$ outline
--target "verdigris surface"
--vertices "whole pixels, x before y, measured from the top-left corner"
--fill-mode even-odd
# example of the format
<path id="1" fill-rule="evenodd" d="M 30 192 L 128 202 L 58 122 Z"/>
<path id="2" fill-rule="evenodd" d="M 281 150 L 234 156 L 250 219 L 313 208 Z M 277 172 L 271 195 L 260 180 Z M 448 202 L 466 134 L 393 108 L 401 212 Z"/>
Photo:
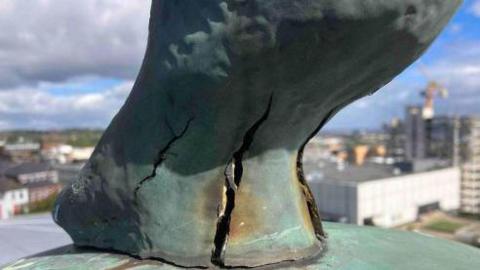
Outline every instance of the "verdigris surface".
<path id="1" fill-rule="evenodd" d="M 142 69 L 127 101 L 108 128 L 78 180 L 64 190 L 57 202 L 53 215 L 56 222 L 70 234 L 77 246 L 112 250 L 146 258 L 156 258 L 172 264 L 194 267 L 226 266 L 231 267 L 251 267 L 317 257 L 324 250 L 325 237 L 313 197 L 303 178 L 301 166 L 302 150 L 307 141 L 340 109 L 355 100 L 379 89 L 421 55 L 443 28 L 461 0 L 153 0 L 148 47 Z"/>
<path id="2" fill-rule="evenodd" d="M 261 270 L 396 270 L 472 270 L 477 269 L 480 264 L 480 249 L 457 243 L 417 234 L 391 230 L 385 230 L 366 227 L 360 227 L 330 223 L 325 223 L 325 229 L 329 237 L 329 244 L 322 257 L 295 263 L 286 263 L 257 268 Z M 51 252 L 22 260 L 5 267 L 4 270 L 34 269 L 65 270 L 102 270 L 106 269 L 125 270 L 179 270 L 184 268 L 152 260 L 140 260 L 124 255 L 104 253 L 92 250 L 80 250 L 70 247 L 65 247 Z"/>

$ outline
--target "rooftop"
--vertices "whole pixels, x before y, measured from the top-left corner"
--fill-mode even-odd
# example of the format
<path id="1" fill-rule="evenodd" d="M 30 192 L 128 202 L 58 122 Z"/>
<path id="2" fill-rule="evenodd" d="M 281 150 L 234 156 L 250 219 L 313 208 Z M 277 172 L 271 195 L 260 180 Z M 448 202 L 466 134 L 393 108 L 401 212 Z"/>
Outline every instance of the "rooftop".
<path id="1" fill-rule="evenodd" d="M 0 176 L 4 174 L 4 173 L 7 169 L 13 167 L 11 166 L 15 166 L 12 163 L 4 160 L 0 159 Z"/>
<path id="2" fill-rule="evenodd" d="M 315 162 L 304 162 L 305 171 L 308 172 L 307 177 L 314 181 L 323 181 L 327 180 L 331 181 L 354 182 L 365 182 L 382 179 L 430 171 L 449 167 L 445 161 L 439 160 L 421 160 L 411 163 L 406 162 L 393 164 L 384 164 L 368 162 L 360 166 L 348 163 L 342 164 L 328 160 L 322 160 Z"/>
<path id="3" fill-rule="evenodd" d="M 51 171 L 53 169 L 52 168 L 49 164 L 45 163 L 24 163 L 17 165 L 6 170 L 5 173 L 6 176 L 15 177 L 22 174 L 27 174 L 39 172 Z"/>
<path id="4" fill-rule="evenodd" d="M 50 181 L 40 181 L 42 182 L 38 182 L 26 183 L 24 186 L 30 189 L 33 188 L 40 188 L 54 186 L 58 186 L 58 184 Z"/>
<path id="5" fill-rule="evenodd" d="M 12 261 L 41 252 L 51 249 L 59 247 L 64 245 L 71 244 L 71 239 L 62 229 L 53 222 L 50 214 L 42 214 L 40 215 L 34 215 L 18 217 L 10 220 L 0 220 L 0 267 L 5 264 Z"/>
<path id="6" fill-rule="evenodd" d="M 14 180 L 10 179 L 0 176 L 0 193 L 7 191 L 19 189 L 22 189 L 23 187 L 23 186 Z"/>
<path id="7" fill-rule="evenodd" d="M 5 144 L 2 146 L 5 150 L 10 152 L 13 151 L 35 151 L 40 149 L 40 144 L 38 143 L 29 142 L 25 143 L 19 143 L 9 144 Z"/>

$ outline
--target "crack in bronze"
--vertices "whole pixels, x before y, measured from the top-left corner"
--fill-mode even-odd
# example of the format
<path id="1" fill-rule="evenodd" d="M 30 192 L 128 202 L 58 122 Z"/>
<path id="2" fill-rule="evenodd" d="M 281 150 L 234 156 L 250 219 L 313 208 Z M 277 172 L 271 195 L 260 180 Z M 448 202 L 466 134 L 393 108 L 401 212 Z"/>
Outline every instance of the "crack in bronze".
<path id="1" fill-rule="evenodd" d="M 298 152 L 297 157 L 297 177 L 300 183 L 306 202 L 313 228 L 317 238 L 322 241 L 326 238 L 326 234 L 324 230 L 322 225 L 321 218 L 316 201 L 310 188 L 305 178 L 305 175 L 303 169 L 303 156 L 304 150 L 309 141 L 318 134 L 318 133 L 333 116 L 339 111 L 342 106 L 337 106 L 327 114 L 320 124 L 311 134 L 306 141 L 301 147 Z"/>
<path id="2" fill-rule="evenodd" d="M 138 193 L 144 184 L 149 181 L 156 177 L 157 173 L 157 170 L 163 163 L 167 158 L 167 153 L 171 148 L 174 144 L 176 142 L 180 139 L 185 136 L 194 118 L 190 118 L 184 128 L 180 134 L 176 134 L 172 128 L 167 121 L 167 125 L 174 135 L 174 136 L 158 153 L 153 165 L 152 173 L 141 180 L 137 185 L 134 191 L 134 199 L 136 203 L 138 197 Z"/>
<path id="3" fill-rule="evenodd" d="M 259 119 L 248 129 L 243 138 L 242 146 L 234 153 L 232 158 L 229 162 L 225 169 L 225 173 L 226 203 L 224 207 L 223 214 L 219 212 L 219 219 L 217 223 L 217 228 L 214 240 L 214 247 L 212 254 L 211 262 L 215 265 L 222 267 L 226 267 L 224 260 L 224 254 L 230 231 L 231 216 L 235 207 L 235 197 L 237 189 L 240 186 L 243 174 L 243 161 L 244 155 L 250 148 L 252 144 L 256 133 L 269 117 L 271 111 L 273 99 L 273 93 L 270 97 L 268 105 L 266 110 L 260 119 Z"/>

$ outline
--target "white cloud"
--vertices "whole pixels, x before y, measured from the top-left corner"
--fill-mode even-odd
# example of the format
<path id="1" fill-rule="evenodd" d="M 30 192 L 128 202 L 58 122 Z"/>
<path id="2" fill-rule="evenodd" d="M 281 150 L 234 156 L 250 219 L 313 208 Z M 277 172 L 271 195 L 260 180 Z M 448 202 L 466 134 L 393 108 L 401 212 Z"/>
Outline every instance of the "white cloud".
<path id="1" fill-rule="evenodd" d="M 0 88 L 11 87 L 27 84 L 33 85 L 40 81 L 63 81 L 73 76 L 93 75 L 133 79 L 137 72 L 145 50 L 146 45 L 150 0 L 130 0 L 126 1 L 112 0 L 84 0 L 80 1 L 64 0 L 39 0 L 33 1 L 11 0 L 0 0 Z"/>
<path id="2" fill-rule="evenodd" d="M 339 113 L 327 127 L 331 129 L 345 129 L 375 127 L 379 127 L 382 122 L 386 122 L 393 117 L 403 117 L 405 112 L 404 107 L 409 104 L 422 105 L 423 101 L 420 94 L 425 88 L 429 80 L 435 80 L 449 89 L 449 97 L 445 99 L 437 98 L 435 102 L 436 115 L 457 115 L 480 114 L 480 41 L 476 40 L 467 41 L 463 40 L 459 42 L 450 42 L 434 60 L 424 64 L 418 63 L 384 88 L 374 95 L 363 98 Z"/>
<path id="3" fill-rule="evenodd" d="M 124 102 L 133 85 L 133 81 L 126 81 L 116 86 L 97 93 L 89 93 L 69 95 L 54 95 L 49 93 L 47 88 L 43 85 L 36 88 L 26 87 L 10 89 L 6 89 L 0 92 L 0 119 L 2 119 L 0 129 L 31 128 L 44 129 L 53 128 L 76 127 L 105 127 Z"/>
<path id="4" fill-rule="evenodd" d="M 473 98 L 478 100 L 480 96 L 480 41 L 473 41 L 471 42 L 464 42 L 451 44 L 448 49 L 441 58 L 428 66 L 429 76 L 438 81 L 446 85 L 450 90 L 453 95 L 452 97 L 469 95 Z"/>
<path id="5" fill-rule="evenodd" d="M 459 23 L 452 23 L 448 28 L 448 31 L 449 29 L 450 33 L 457 34 L 461 33 L 463 29 L 463 25 Z"/>
<path id="6" fill-rule="evenodd" d="M 471 12 L 476 16 L 480 17 L 480 0 L 475 0 L 471 8 Z"/>
<path id="7" fill-rule="evenodd" d="M 150 0 L 77 0 L 0 0 L 0 129 L 25 128 L 104 127 L 123 103 L 129 91 L 142 59 L 146 45 Z M 453 46 L 435 61 L 428 66 L 431 76 L 450 87 L 451 96 L 448 101 L 458 110 L 479 112 L 480 86 L 480 42 L 473 42 L 469 44 L 464 43 Z M 426 81 L 393 82 L 379 93 L 360 101 L 340 115 L 344 117 L 346 125 L 365 125 L 367 118 L 373 118 L 369 123 L 378 123 L 391 117 L 403 114 L 403 106 L 408 103 L 421 102 L 418 94 Z M 126 82 L 116 87 L 98 92 L 85 93 L 84 88 L 93 80 L 91 76 L 98 78 L 119 78 Z M 469 32 L 468 24 L 451 24 L 450 32 L 459 33 Z M 480 17 L 480 0 L 468 2 L 471 13 Z M 52 88 L 69 89 L 70 93 L 60 95 L 47 90 Z M 439 109 L 447 102 L 439 101 Z"/>
<path id="8" fill-rule="evenodd" d="M 146 46 L 150 0 L 131 0 L 127 1 L 109 0 L 40 0 L 32 1 L 10 0 L 0 0 L 0 129 L 29 128 L 41 129 L 71 127 L 105 127 L 123 103 L 130 90 L 141 63 Z M 114 80 L 106 85 L 96 83 L 110 79 Z"/>

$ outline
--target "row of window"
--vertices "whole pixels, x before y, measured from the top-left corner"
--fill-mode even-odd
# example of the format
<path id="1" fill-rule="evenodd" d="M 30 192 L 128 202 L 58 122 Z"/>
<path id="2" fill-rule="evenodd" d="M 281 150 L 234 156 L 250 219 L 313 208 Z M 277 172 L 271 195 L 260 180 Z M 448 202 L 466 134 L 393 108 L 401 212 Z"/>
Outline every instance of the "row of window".
<path id="1" fill-rule="evenodd" d="M 6 194 L 6 198 L 9 199 L 16 201 L 14 200 L 22 200 L 26 198 L 25 192 L 23 191 L 13 191 L 15 192 L 10 192 Z"/>

